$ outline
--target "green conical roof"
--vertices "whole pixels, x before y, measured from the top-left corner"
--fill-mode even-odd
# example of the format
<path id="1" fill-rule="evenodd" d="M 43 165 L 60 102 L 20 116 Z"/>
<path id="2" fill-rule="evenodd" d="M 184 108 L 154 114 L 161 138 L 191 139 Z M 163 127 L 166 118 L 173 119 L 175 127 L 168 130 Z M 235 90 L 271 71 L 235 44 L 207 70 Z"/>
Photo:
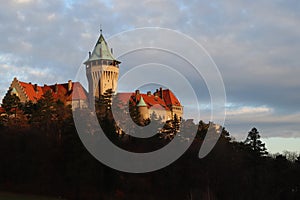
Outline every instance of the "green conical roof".
<path id="1" fill-rule="evenodd" d="M 117 63 L 121 63 L 115 59 L 112 54 L 102 34 L 103 33 L 101 33 L 95 46 L 93 51 L 91 55 L 85 63 L 86 64 L 88 62 L 98 60 L 105 60 L 116 61 Z"/>
<path id="2" fill-rule="evenodd" d="M 139 103 L 136 105 L 139 107 L 146 107 L 147 105 L 144 100 L 142 96 L 141 97 Z"/>

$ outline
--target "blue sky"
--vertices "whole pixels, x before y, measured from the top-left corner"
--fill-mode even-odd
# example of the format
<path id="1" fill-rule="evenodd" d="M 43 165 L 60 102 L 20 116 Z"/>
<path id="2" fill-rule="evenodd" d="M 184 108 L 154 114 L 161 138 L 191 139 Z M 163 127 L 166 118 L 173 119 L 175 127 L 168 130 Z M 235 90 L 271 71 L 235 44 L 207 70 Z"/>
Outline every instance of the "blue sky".
<path id="1" fill-rule="evenodd" d="M 2 4 L 0 8 L 0 30 L 1 34 L 0 43 L 0 100 L 15 76 L 20 80 L 41 84 L 52 84 L 58 82 L 64 82 L 75 77 L 78 69 L 97 40 L 100 24 L 102 24 L 106 38 L 127 30 L 144 27 L 161 27 L 177 30 L 193 38 L 208 51 L 221 72 L 225 85 L 227 97 L 227 115 L 225 126 L 236 139 L 242 139 L 246 137 L 248 131 L 254 126 L 258 128 L 263 138 L 286 138 L 281 142 L 277 139 L 269 143 L 273 152 L 282 150 L 283 143 L 294 145 L 300 136 L 299 126 L 300 118 L 300 62 L 299 58 L 300 46 L 300 2 L 296 0 L 272 0 L 254 1 L 234 0 L 229 2 L 214 0 L 210 1 L 148 0 L 143 1 L 127 0 L 96 1 L 70 0 L 66 1 L 58 0 L 51 1 L 35 0 L 12 0 Z"/>

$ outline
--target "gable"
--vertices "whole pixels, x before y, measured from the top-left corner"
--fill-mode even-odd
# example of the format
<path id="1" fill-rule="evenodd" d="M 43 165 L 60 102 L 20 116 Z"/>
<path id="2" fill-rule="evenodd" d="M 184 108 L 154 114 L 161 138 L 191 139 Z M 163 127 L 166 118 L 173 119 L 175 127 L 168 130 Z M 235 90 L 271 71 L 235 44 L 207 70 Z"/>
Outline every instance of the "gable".
<path id="1" fill-rule="evenodd" d="M 162 91 L 163 93 L 163 98 L 166 104 L 168 105 L 177 106 L 181 106 L 181 104 L 177 98 L 171 90 L 167 89 L 166 89 Z"/>

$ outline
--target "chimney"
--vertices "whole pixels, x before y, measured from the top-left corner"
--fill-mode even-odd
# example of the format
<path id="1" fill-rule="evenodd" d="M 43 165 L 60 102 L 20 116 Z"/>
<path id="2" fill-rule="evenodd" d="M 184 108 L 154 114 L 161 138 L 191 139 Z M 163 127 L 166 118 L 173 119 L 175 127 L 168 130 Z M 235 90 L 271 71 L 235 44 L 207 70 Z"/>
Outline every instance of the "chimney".
<path id="1" fill-rule="evenodd" d="M 91 58 L 91 52 L 89 50 L 89 58 Z"/>
<path id="2" fill-rule="evenodd" d="M 33 83 L 29 82 L 30 85 Z"/>
<path id="3" fill-rule="evenodd" d="M 163 91 L 161 86 L 159 92 L 160 90 L 160 98 L 163 99 Z"/>
<path id="4" fill-rule="evenodd" d="M 34 89 L 37 94 L 38 92 L 37 84 L 34 84 Z"/>
<path id="5" fill-rule="evenodd" d="M 54 89 L 54 92 L 57 93 L 58 91 L 58 86 L 56 82 Z"/>
<path id="6" fill-rule="evenodd" d="M 147 96 L 151 96 L 151 91 L 148 91 L 147 94 Z"/>
<path id="7" fill-rule="evenodd" d="M 69 93 L 72 89 L 72 81 L 70 79 L 68 82 L 68 91 Z"/>
<path id="8" fill-rule="evenodd" d="M 138 96 L 140 95 L 140 91 L 138 90 L 136 90 L 135 93 L 135 102 L 138 103 Z"/>

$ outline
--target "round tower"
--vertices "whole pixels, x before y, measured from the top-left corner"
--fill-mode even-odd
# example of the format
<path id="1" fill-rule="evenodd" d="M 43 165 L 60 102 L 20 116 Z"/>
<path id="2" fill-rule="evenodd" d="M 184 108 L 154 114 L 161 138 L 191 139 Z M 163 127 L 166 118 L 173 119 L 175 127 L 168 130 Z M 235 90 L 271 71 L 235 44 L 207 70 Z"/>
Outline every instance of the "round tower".
<path id="1" fill-rule="evenodd" d="M 140 122 L 144 122 L 142 121 L 149 119 L 149 111 L 147 105 L 144 100 L 142 96 L 141 95 L 139 103 L 137 104 L 139 115 L 140 113 L 139 120 Z"/>
<path id="2" fill-rule="evenodd" d="M 89 95 L 90 105 L 94 105 L 93 98 L 98 99 L 102 95 L 108 90 L 110 89 L 114 92 L 116 91 L 117 87 L 119 71 L 119 65 L 121 62 L 117 60 L 113 57 L 112 50 L 108 47 L 107 43 L 104 38 L 101 30 L 101 33 L 95 46 L 92 52 L 93 53 L 89 52 L 89 56 L 88 60 L 83 63 L 86 65 L 86 73 L 89 85 Z"/>

